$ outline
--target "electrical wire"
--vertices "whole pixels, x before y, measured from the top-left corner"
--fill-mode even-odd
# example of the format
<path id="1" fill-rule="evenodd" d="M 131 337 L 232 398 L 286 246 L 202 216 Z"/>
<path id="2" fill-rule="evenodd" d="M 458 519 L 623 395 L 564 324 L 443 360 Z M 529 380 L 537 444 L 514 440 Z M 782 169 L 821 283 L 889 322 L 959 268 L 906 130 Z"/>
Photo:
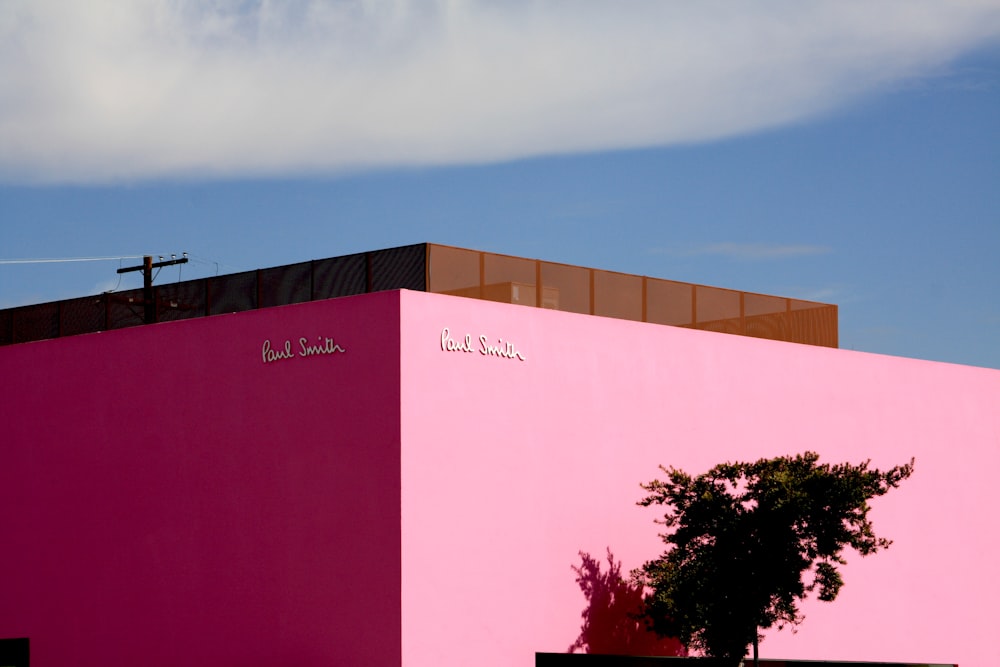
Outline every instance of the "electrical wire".
<path id="1" fill-rule="evenodd" d="M 20 265 L 54 263 L 70 263 L 104 261 L 119 261 L 119 269 L 124 259 L 141 259 L 147 256 L 155 256 L 157 255 L 138 254 L 136 255 L 104 256 L 84 257 L 50 258 L 0 259 L 0 265 Z M 239 272 L 239 268 L 210 259 L 186 253 L 185 254 L 189 261 L 210 267 L 214 267 L 215 275 L 218 276 L 221 268 Z M 182 275 L 182 265 L 178 265 L 178 282 Z M 115 290 L 121 285 L 121 274 L 119 274 L 119 280 Z M 161 271 L 158 267 L 156 276 Z"/>
<path id="2" fill-rule="evenodd" d="M 119 288 L 121 284 L 123 274 L 118 272 L 118 281 L 115 287 L 110 290 L 106 290 L 109 292 L 116 292 Z M 119 262 L 119 268 L 123 267 L 121 259 L 125 259 L 120 257 Z"/>
<path id="3" fill-rule="evenodd" d="M 142 258 L 145 255 L 121 255 L 123 256 L 102 257 L 55 258 L 19 259 L 0 259 L 0 264 L 24 264 L 47 263 L 64 263 L 77 262 L 100 261 L 112 261 L 124 259 Z"/>
<path id="4" fill-rule="evenodd" d="M 191 262 L 206 265 L 214 268 L 216 277 L 218 276 L 221 268 L 230 270 L 237 273 L 243 269 L 214 260 L 189 253 L 188 252 L 188 257 Z"/>

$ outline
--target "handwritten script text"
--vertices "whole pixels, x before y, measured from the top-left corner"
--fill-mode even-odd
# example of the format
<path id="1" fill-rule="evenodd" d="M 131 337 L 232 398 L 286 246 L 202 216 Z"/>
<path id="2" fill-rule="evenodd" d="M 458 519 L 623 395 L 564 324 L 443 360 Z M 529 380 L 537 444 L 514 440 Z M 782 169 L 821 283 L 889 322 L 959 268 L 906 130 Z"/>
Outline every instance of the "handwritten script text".
<path id="1" fill-rule="evenodd" d="M 344 353 L 345 349 L 335 342 L 333 338 L 318 336 L 313 343 L 306 337 L 299 338 L 297 347 L 293 349 L 293 344 L 291 340 L 285 340 L 280 347 L 275 347 L 269 338 L 263 342 L 261 354 L 263 363 L 270 363 L 285 360 L 289 360 L 299 357 L 306 357 Z"/>
<path id="2" fill-rule="evenodd" d="M 473 353 L 478 352 L 482 355 L 525 361 L 525 358 L 512 342 L 498 339 L 496 344 L 491 344 L 488 336 L 480 335 L 477 340 L 478 345 L 474 345 L 472 335 L 468 334 L 460 338 L 453 338 L 449 328 L 445 326 L 441 333 L 441 351 Z"/>

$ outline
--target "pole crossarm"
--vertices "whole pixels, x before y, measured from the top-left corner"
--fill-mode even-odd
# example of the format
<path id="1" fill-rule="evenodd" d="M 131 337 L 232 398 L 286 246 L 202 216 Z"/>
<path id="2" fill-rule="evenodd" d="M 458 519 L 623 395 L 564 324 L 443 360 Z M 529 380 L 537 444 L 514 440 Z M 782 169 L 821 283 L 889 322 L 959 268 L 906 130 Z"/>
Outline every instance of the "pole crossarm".
<path id="1" fill-rule="evenodd" d="M 151 263 L 131 267 L 119 268 L 116 272 L 120 274 L 137 271 L 142 271 L 148 268 L 160 268 L 168 266 L 187 263 L 190 259 L 185 257 L 157 262 L 151 262 L 151 257 L 149 257 Z"/>
<path id="2" fill-rule="evenodd" d="M 143 271 L 143 321 L 147 324 L 156 323 L 156 305 L 153 298 L 152 282 L 153 278 L 152 269 L 185 263 L 189 262 L 187 257 L 159 261 L 154 263 L 151 255 L 143 256 L 144 263 L 138 266 L 121 268 L 117 270 L 118 274 L 137 271 Z"/>

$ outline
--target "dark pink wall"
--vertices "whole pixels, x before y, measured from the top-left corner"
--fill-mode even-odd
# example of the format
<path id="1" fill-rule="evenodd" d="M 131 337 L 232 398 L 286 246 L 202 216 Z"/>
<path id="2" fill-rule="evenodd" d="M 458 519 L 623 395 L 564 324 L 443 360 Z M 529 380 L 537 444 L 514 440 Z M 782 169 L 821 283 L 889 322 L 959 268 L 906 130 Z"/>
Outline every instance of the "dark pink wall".
<path id="1" fill-rule="evenodd" d="M 398 292 L 351 298 L 0 348 L 0 531 L 0 637 L 30 636 L 34 667 L 194 665 L 399 665 L 400 538 Z M 280 351 L 288 339 L 297 354 L 301 337 L 330 337 L 343 351 L 264 363 L 264 340 Z"/>
<path id="2" fill-rule="evenodd" d="M 994 575 L 1000 544 L 1000 525 L 992 500 L 1000 458 L 1000 372 L 518 307 L 430 294 L 404 293 L 402 323 L 403 652 L 405 665 L 426 667 L 475 663 L 490 667 L 531 666 L 535 651 L 564 652 L 578 635 L 585 601 L 571 571 L 581 549 L 601 559 L 609 546 L 627 571 L 660 554 L 656 509 L 636 507 L 641 483 L 657 477 L 659 463 L 698 473 L 718 463 L 816 450 L 828 462 L 871 460 L 883 468 L 917 458 L 915 475 L 899 489 L 873 503 L 875 530 L 896 541 L 890 550 L 866 559 L 850 557 L 841 598 L 832 604 L 809 603 L 798 633 L 772 633 L 761 646 L 764 657 L 956 663 L 971 666 L 1000 664 L 1000 649 L 994 638 L 1000 582 Z M 480 354 L 480 334 L 496 347 L 514 346 L 525 359 Z M 473 352 L 461 351 L 468 334 Z"/>

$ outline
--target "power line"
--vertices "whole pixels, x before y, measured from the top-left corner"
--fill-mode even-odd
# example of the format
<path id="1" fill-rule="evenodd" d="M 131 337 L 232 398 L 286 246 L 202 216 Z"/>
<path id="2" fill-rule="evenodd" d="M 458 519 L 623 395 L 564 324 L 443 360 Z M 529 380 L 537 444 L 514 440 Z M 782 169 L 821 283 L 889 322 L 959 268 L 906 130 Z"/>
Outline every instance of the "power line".
<path id="1" fill-rule="evenodd" d="M 120 266 L 122 259 L 142 259 L 148 255 L 142 254 L 134 255 L 79 257 L 53 258 L 18 258 L 0 259 L 0 265 L 20 265 L 62 263 L 72 263 L 106 261 L 118 261 Z M 191 261 L 211 267 L 214 267 L 215 275 L 219 275 L 221 267 L 239 272 L 239 268 L 213 260 L 191 255 L 185 252 L 183 257 L 189 257 Z M 121 282 L 119 274 L 119 282 L 114 291 L 120 286 Z M 157 256 L 162 260 L 164 256 L 162 254 Z M 170 254 L 171 258 L 175 258 L 176 254 Z M 179 269 L 178 280 L 180 280 L 181 274 Z"/>
<path id="2" fill-rule="evenodd" d="M 145 255 L 122 255 L 124 256 L 104 257 L 89 257 L 67 258 L 49 258 L 27 259 L 0 259 L 0 264 L 29 264 L 52 263 L 86 262 L 93 261 L 115 261 L 123 259 L 141 258 Z"/>

